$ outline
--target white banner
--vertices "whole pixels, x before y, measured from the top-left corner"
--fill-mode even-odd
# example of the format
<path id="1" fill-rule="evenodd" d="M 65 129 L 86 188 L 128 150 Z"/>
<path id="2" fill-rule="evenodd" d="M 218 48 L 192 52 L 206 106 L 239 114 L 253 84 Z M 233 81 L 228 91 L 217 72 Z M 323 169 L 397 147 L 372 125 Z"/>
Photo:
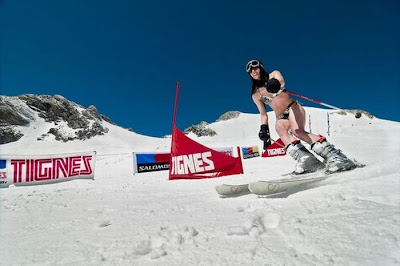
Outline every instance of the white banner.
<path id="1" fill-rule="evenodd" d="M 234 156 L 233 152 L 234 150 L 234 148 L 232 147 L 223 147 L 219 148 L 211 148 L 217 151 L 225 154 L 229 156 Z M 237 156 L 239 156 L 238 154 Z"/>
<path id="2" fill-rule="evenodd" d="M 95 162 L 96 152 L 89 152 L 87 153 L 59 154 L 53 155 L 0 155 L 0 188 L 7 187 L 12 184 L 16 186 L 22 186 L 44 184 L 62 182 L 77 179 L 94 179 Z"/>

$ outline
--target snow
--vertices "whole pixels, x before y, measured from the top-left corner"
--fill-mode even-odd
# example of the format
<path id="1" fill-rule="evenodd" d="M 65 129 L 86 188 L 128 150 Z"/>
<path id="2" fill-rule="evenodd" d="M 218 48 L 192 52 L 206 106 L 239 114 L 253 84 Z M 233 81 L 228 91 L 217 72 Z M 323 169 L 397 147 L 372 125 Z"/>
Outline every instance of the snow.
<path id="1" fill-rule="evenodd" d="M 171 138 L 154 138 L 140 135 L 104 122 L 110 130 L 107 134 L 87 140 L 63 143 L 47 138 L 43 141 L 37 141 L 38 137 L 47 132 L 49 126 L 39 116 L 31 126 L 19 128 L 25 135 L 21 140 L 0 146 L 0 153 L 21 155 L 97 151 L 95 180 L 79 180 L 48 185 L 4 188 L 0 190 L 0 265 L 395 265 L 400 264 L 399 240 L 400 236 L 399 179 L 400 123 L 362 116 L 359 120 L 352 115 L 340 115 L 330 110 L 306 108 L 311 118 L 313 132 L 324 135 L 347 155 L 368 166 L 339 174 L 282 198 L 263 198 L 251 194 L 233 198 L 220 198 L 214 190 L 215 185 L 225 183 L 241 184 L 261 179 L 276 179 L 293 170 L 295 163 L 289 156 L 243 160 L 245 174 L 211 179 L 168 181 L 168 171 L 146 173 L 133 175 L 132 152 L 169 152 Z M 210 147 L 247 146 L 262 145 L 257 138 L 260 115 L 243 113 L 237 118 L 208 125 L 219 134 L 213 137 L 194 137 L 195 140 Z M 327 135 L 327 111 L 330 118 L 330 136 Z M 271 129 L 275 123 L 271 113 Z M 272 138 L 278 138 L 272 129 Z"/>

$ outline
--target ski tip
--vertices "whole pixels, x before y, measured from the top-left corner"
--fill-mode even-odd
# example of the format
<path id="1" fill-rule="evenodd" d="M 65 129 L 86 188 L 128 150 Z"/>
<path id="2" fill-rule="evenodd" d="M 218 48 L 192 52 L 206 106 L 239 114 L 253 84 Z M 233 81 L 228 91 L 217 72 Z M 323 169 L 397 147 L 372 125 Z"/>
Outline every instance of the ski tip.
<path id="1" fill-rule="evenodd" d="M 251 193 L 257 195 L 262 195 L 264 196 L 270 194 L 274 194 L 278 192 L 279 190 L 280 185 L 279 182 L 269 182 L 261 181 L 257 181 L 249 184 L 248 188 Z"/>
<path id="2" fill-rule="evenodd" d="M 249 189 L 248 188 L 248 184 L 236 185 L 223 184 L 221 185 L 214 186 L 217 193 L 221 196 L 228 197 L 232 197 L 246 194 L 250 193 Z"/>

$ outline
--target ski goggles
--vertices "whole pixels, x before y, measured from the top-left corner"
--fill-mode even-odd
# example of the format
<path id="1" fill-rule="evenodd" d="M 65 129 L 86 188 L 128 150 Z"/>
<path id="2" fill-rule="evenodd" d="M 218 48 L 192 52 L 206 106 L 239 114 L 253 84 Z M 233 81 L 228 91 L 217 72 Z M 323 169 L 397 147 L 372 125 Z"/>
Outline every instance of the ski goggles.
<path id="1" fill-rule="evenodd" d="M 263 67 L 263 66 L 260 61 L 256 60 L 252 60 L 248 62 L 246 66 L 246 70 L 249 74 L 251 72 L 253 68 L 262 67 Z"/>

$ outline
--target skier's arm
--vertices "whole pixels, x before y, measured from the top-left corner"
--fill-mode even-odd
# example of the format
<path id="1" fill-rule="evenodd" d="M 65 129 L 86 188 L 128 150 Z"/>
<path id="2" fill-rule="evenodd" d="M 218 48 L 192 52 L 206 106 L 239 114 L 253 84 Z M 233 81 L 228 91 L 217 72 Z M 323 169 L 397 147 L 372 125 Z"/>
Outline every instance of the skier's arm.
<path id="1" fill-rule="evenodd" d="M 285 86 L 285 81 L 283 76 L 280 71 L 276 70 L 275 70 L 271 72 L 269 78 L 270 76 L 270 79 L 274 78 L 278 80 L 280 83 L 282 88 L 283 87 Z"/>
<path id="2" fill-rule="evenodd" d="M 258 95 L 254 94 L 253 93 L 252 98 L 258 109 L 261 117 L 261 123 L 260 130 L 258 135 L 261 140 L 263 140 L 264 145 L 263 146 L 264 150 L 268 148 L 271 144 L 268 122 L 268 115 L 266 110 L 265 105 L 257 96 Z"/>
<path id="3" fill-rule="evenodd" d="M 258 109 L 261 117 L 261 124 L 268 124 L 268 117 L 266 109 L 264 103 L 259 99 L 257 94 L 253 94 L 252 97 L 252 98 Z"/>

